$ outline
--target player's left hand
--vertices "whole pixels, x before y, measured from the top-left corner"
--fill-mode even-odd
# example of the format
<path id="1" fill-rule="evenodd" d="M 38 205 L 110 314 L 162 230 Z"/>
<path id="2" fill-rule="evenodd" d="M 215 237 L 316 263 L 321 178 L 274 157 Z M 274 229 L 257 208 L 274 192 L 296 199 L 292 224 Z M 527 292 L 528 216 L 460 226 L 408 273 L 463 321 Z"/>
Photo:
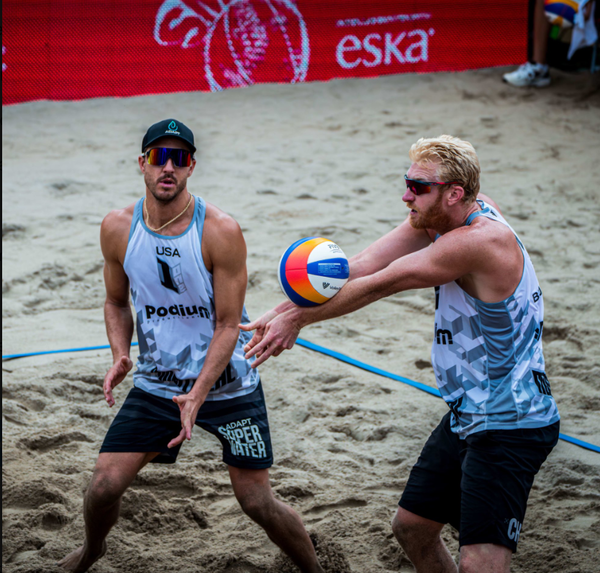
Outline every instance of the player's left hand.
<path id="1" fill-rule="evenodd" d="M 173 401 L 179 406 L 180 410 L 181 423 L 182 429 L 180 433 L 177 437 L 170 441 L 167 447 L 170 448 L 182 443 L 185 439 L 190 440 L 192 435 L 192 431 L 195 423 L 198 411 L 201 405 L 198 401 L 198 399 L 189 394 L 178 395 L 173 397 Z"/>
<path id="2" fill-rule="evenodd" d="M 246 359 L 257 356 L 256 360 L 252 363 L 251 367 L 255 368 L 266 361 L 270 356 L 278 356 L 285 350 L 293 347 L 299 335 L 300 328 L 288 315 L 288 313 L 284 313 L 277 316 L 270 321 L 267 326 L 266 331 L 261 341 L 250 349 L 245 355 Z"/>
<path id="3" fill-rule="evenodd" d="M 249 323 L 239 325 L 239 329 L 247 332 L 254 331 L 253 337 L 244 347 L 244 351 L 248 352 L 258 344 L 261 342 L 268 330 L 268 325 L 278 314 L 276 310 L 272 309 L 257 319 Z"/>

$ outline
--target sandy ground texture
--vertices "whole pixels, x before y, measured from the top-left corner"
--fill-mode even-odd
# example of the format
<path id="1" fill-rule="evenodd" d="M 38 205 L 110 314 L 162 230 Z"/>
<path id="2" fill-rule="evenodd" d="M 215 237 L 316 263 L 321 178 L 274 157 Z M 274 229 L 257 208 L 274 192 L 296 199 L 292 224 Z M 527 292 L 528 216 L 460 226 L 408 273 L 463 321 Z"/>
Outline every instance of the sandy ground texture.
<path id="1" fill-rule="evenodd" d="M 189 188 L 235 217 L 243 227 L 248 247 L 248 312 L 255 318 L 282 299 L 274 270 L 286 246 L 303 236 L 322 235 L 337 241 L 351 257 L 403 220 L 407 211 L 401 200 L 408 147 L 419 137 L 449 133 L 472 141 L 481 157 L 483 190 L 496 200 L 525 243 L 534 262 L 545 297 L 544 345 L 549 378 L 560 409 L 563 433 L 600 445 L 600 296 L 600 161 L 600 84 L 597 76 L 555 74 L 555 83 L 546 90 L 521 90 L 502 85 L 498 69 L 454 74 L 410 75 L 298 85 L 266 85 L 214 94 L 195 93 L 72 102 L 38 102 L 3 108 L 3 354 L 104 345 L 102 259 L 97 238 L 105 213 L 133 202 L 144 193 L 137 162 L 141 137 L 149 124 L 172 115 L 192 127 L 199 142 L 199 164 Z M 410 471 L 427 436 L 447 410 L 443 401 L 395 381 L 371 374 L 297 346 L 261 368 L 269 408 L 276 461 L 270 475 L 275 493 L 300 512 L 329 572 L 377 573 L 413 570 L 391 533 L 390 522 Z M 82 542 L 82 500 L 103 436 L 117 410 L 107 408 L 100 389 L 111 355 L 103 350 L 27 358 L 3 363 L 3 568 L 10 573 L 56 572 L 54 562 Z M 96 572 L 261 573 L 294 571 L 265 534 L 238 509 L 216 439 L 197 430 L 174 466 L 145 468 L 124 498 L 122 517 L 110 535 L 108 553 L 92 570 Z M 600 455 L 560 441 L 535 481 L 513 572 L 597 572 L 600 543 Z M 433 292 L 419 291 L 394 295 L 354 314 L 305 329 L 303 338 L 406 377 L 434 386 L 430 355 L 433 326 Z M 457 534 L 449 527 L 442 533 L 454 554 L 457 550 Z M 115 392 L 118 407 L 132 384 L 130 377 Z"/>

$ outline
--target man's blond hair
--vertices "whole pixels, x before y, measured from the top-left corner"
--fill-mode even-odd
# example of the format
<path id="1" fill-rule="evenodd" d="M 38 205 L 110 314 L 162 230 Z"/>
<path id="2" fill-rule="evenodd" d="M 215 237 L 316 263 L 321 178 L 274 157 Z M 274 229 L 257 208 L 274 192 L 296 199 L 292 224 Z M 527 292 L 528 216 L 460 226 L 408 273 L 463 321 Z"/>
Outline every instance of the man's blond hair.
<path id="1" fill-rule="evenodd" d="M 438 174 L 439 179 L 443 181 L 458 181 L 465 192 L 463 200 L 468 203 L 473 202 L 476 198 L 480 189 L 480 164 L 474 148 L 471 143 L 449 135 L 442 135 L 435 138 L 421 138 L 410 147 L 409 156 L 412 163 L 439 163 Z"/>

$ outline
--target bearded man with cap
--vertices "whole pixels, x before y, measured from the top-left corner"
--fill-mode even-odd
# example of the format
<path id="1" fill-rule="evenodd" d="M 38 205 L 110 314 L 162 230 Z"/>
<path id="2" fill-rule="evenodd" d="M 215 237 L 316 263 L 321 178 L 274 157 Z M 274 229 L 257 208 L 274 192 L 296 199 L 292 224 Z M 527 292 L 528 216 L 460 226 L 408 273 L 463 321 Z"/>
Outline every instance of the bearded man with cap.
<path id="1" fill-rule="evenodd" d="M 234 493 L 244 512 L 265 529 L 268 536 L 305 572 L 322 572 L 312 543 L 297 512 L 274 498 L 267 471 L 273 460 L 267 415 L 260 377 L 242 350 L 251 337 L 237 326 L 249 322 L 244 303 L 247 279 L 245 242 L 239 225 L 227 214 L 188 191 L 187 182 L 196 167 L 193 132 L 178 120 L 166 119 L 151 126 L 144 137 L 139 162 L 146 187 L 146 196 L 133 205 L 108 213 L 101 226 L 101 245 L 105 261 L 104 274 L 106 290 L 105 321 L 114 362 L 104 379 L 104 394 L 109 406 L 114 405 L 113 390 L 134 366 L 129 354 L 134 327 L 129 294 L 135 307 L 139 354 L 133 378 L 135 384 L 106 434 L 84 502 L 85 543 L 58 563 L 67 571 L 84 572 L 107 552 L 106 537 L 118 518 L 122 496 L 141 469 L 148 463 L 174 463 L 182 443 L 190 439 L 195 423 L 216 436 L 223 446 L 223 461 L 227 463 Z"/>

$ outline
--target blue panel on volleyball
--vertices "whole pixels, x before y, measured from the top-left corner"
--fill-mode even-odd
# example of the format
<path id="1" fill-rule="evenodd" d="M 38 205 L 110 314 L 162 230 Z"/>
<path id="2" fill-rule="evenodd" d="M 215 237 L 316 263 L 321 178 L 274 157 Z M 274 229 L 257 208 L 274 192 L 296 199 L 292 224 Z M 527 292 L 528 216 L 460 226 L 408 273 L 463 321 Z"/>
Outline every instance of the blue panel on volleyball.
<path id="1" fill-rule="evenodd" d="M 308 274 L 334 278 L 349 278 L 349 265 L 347 259 L 343 258 L 334 258 L 336 259 L 331 259 L 326 262 L 312 262 L 307 265 L 307 270 Z"/>

